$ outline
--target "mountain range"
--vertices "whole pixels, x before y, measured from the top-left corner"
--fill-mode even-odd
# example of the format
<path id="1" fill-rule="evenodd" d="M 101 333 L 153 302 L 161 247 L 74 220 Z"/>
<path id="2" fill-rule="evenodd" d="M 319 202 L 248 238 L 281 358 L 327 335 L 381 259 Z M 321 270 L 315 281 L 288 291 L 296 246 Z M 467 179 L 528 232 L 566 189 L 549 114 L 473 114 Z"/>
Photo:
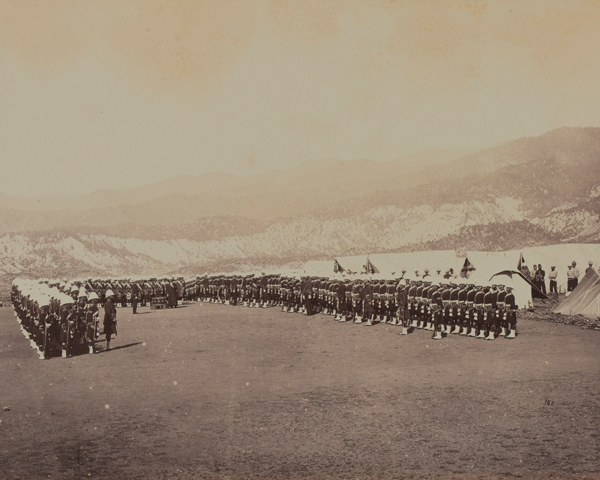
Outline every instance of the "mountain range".
<path id="1" fill-rule="evenodd" d="M 464 149 L 424 151 L 389 162 L 327 160 L 303 163 L 293 168 L 246 177 L 217 173 L 169 178 L 157 184 L 123 191 L 100 190 L 77 196 L 16 197 L 0 194 L 0 274 L 7 281 L 17 275 L 46 276 L 143 274 L 152 272 L 193 273 L 287 265 L 298 266 L 308 259 L 328 259 L 344 255 L 419 249 L 500 250 L 562 242 L 600 242 L 600 128 L 564 127 L 536 137 L 522 138 L 481 150 Z"/>

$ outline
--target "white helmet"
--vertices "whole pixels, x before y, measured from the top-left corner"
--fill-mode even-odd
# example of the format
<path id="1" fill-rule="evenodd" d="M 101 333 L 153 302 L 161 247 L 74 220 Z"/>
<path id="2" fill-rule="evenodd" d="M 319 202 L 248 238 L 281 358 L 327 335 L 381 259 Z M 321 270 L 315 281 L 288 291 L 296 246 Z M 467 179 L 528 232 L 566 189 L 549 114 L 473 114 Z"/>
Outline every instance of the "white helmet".
<path id="1" fill-rule="evenodd" d="M 74 303 L 74 299 L 68 295 L 64 294 L 59 298 L 61 305 L 65 305 L 72 304 Z"/>

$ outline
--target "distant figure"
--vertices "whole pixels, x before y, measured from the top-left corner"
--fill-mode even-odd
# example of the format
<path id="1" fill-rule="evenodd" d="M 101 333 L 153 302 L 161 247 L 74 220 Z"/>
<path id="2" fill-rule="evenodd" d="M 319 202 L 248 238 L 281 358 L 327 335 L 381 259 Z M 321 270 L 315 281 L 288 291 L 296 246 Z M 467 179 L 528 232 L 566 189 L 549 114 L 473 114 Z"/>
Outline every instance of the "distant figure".
<path id="1" fill-rule="evenodd" d="M 540 297 L 539 293 L 541 289 L 540 284 L 540 278 L 538 274 L 537 265 L 533 264 L 533 270 L 531 274 L 530 280 L 532 284 L 531 290 L 532 298 L 538 298 Z"/>
<path id="2" fill-rule="evenodd" d="M 166 284 L 167 302 L 167 307 L 170 308 L 175 308 L 177 305 L 177 300 L 176 293 L 175 289 L 171 283 L 170 282 Z"/>
<path id="3" fill-rule="evenodd" d="M 110 350 L 110 346 L 111 336 L 117 334 L 116 324 L 117 322 L 116 316 L 117 314 L 116 308 L 114 302 L 114 298 L 115 294 L 110 289 L 106 291 L 106 300 L 104 306 L 105 315 L 104 316 L 104 332 L 106 336 L 106 345 L 107 343 L 106 351 Z"/>
<path id="4" fill-rule="evenodd" d="M 590 271 L 594 271 L 593 265 L 593 261 L 591 259 L 588 263 L 589 266 L 587 267 L 585 272 L 586 274 Z"/>
<path id="5" fill-rule="evenodd" d="M 133 283 L 132 287 L 131 296 L 131 302 L 132 306 L 133 314 L 137 314 L 137 311 L 138 299 L 140 295 L 140 291 L 139 286 L 137 283 Z"/>
<path id="6" fill-rule="evenodd" d="M 261 274 L 259 286 L 259 291 L 260 305 L 261 307 L 266 306 L 265 301 L 266 301 L 267 291 L 268 280 L 263 271 Z M 313 314 L 311 313 L 307 313 L 307 315 Z M 311 287 L 311 292 L 312 290 L 312 285 Z"/>
<path id="7" fill-rule="evenodd" d="M 524 262 L 521 267 L 521 272 L 524 277 L 530 280 L 531 279 L 531 275 L 530 271 L 528 267 Z"/>
<path id="8" fill-rule="evenodd" d="M 547 293 L 546 289 L 545 280 L 545 272 L 542 268 L 541 264 L 538 264 L 538 267 L 537 272 L 539 285 L 541 292 L 545 294 Z"/>
<path id="9" fill-rule="evenodd" d="M 573 265 L 568 265 L 567 278 L 567 291 L 572 291 L 574 287 L 573 286 L 573 276 L 574 272 L 572 266 Z"/>
<path id="10" fill-rule="evenodd" d="M 549 280 L 550 294 L 555 293 L 558 297 L 557 284 L 557 280 L 556 282 L 558 272 L 555 270 L 555 266 L 551 266 L 551 272 L 549 272 L 548 276 Z"/>
<path id="11" fill-rule="evenodd" d="M 577 286 L 578 284 L 578 279 L 580 275 L 580 273 L 576 265 L 576 262 L 574 261 L 572 262 L 573 270 L 573 288 L 574 290 Z"/>
<path id="12" fill-rule="evenodd" d="M 98 307 L 99 297 L 93 290 L 90 294 L 86 312 L 86 343 L 88 346 L 88 354 L 95 354 L 95 344 L 98 334 L 98 318 L 99 312 Z"/>

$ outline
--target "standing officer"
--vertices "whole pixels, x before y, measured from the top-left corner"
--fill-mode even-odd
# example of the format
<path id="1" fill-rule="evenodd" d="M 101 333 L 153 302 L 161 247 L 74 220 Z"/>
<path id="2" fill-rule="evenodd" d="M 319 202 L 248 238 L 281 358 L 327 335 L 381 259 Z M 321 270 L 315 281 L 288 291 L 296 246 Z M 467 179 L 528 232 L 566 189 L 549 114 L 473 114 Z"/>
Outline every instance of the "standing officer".
<path id="1" fill-rule="evenodd" d="M 557 277 L 558 273 L 555 268 L 555 266 L 551 266 L 551 270 L 548 275 L 549 281 L 549 288 L 550 294 L 555 293 L 557 297 L 558 296 L 557 285 Z"/>
<path id="2" fill-rule="evenodd" d="M 95 344 L 98 334 L 98 318 L 99 314 L 98 305 L 99 297 L 93 290 L 89 295 L 86 313 L 86 342 L 88 346 L 88 353 L 91 354 L 95 353 Z"/>
<path id="3" fill-rule="evenodd" d="M 474 298 L 475 320 L 476 331 L 477 333 L 476 338 L 485 338 L 484 331 L 484 305 L 485 293 L 482 286 L 478 285 Z"/>
<path id="4" fill-rule="evenodd" d="M 575 261 L 573 261 L 572 264 L 573 285 L 573 287 L 571 288 L 575 289 L 578 285 L 578 279 L 580 275 L 580 273 L 577 267 L 577 265 Z"/>
<path id="5" fill-rule="evenodd" d="M 372 326 L 374 318 L 373 301 L 373 287 L 370 281 L 366 281 L 364 288 L 362 289 L 361 296 L 363 304 L 363 318 L 368 321 L 364 324 L 367 326 Z"/>
<path id="6" fill-rule="evenodd" d="M 494 283 L 490 288 L 485 290 L 484 302 L 484 306 L 486 322 L 486 328 L 488 332 L 486 339 L 489 340 L 495 340 L 496 321 L 497 299 L 497 292 Z"/>
<path id="7" fill-rule="evenodd" d="M 133 313 L 133 314 L 137 314 L 137 310 L 138 300 L 139 299 L 141 294 L 140 289 L 140 288 L 137 282 L 132 283 L 131 292 L 131 302 Z"/>
<path id="8" fill-rule="evenodd" d="M 398 325 L 402 325 L 402 330 L 399 335 L 404 335 L 408 334 L 408 329 L 410 322 L 410 315 L 408 309 L 408 292 L 410 285 L 410 281 L 407 277 L 404 281 L 404 285 L 402 284 L 402 280 L 399 280 L 396 289 L 395 297 L 397 309 L 398 321 Z"/>
<path id="9" fill-rule="evenodd" d="M 444 320 L 443 315 L 444 304 L 442 299 L 443 291 L 438 289 L 437 285 L 432 285 L 431 290 L 432 290 L 430 299 L 431 303 L 431 313 L 433 328 L 434 332 L 431 339 L 438 340 L 443 339 L 442 333 L 443 327 L 442 323 Z"/>
<path id="10" fill-rule="evenodd" d="M 516 326 L 517 322 L 516 309 L 518 308 L 515 302 L 515 297 L 512 291 L 512 286 L 506 286 L 505 306 L 506 312 L 506 322 L 510 331 L 506 338 L 512 339 L 516 337 Z"/>
<path id="11" fill-rule="evenodd" d="M 358 324 L 362 323 L 362 300 L 361 295 L 362 291 L 361 280 L 355 280 L 352 287 L 351 291 L 352 303 L 352 318 L 354 318 L 354 323 Z"/>
<path id="12" fill-rule="evenodd" d="M 60 328 L 61 326 L 60 336 L 62 351 L 62 357 L 66 359 L 69 354 L 72 346 L 72 331 L 75 323 L 72 318 L 72 309 L 75 302 L 73 298 L 65 294 L 60 298 Z"/>
<path id="13" fill-rule="evenodd" d="M 346 321 L 346 290 L 347 284 L 342 281 L 338 285 L 335 291 L 335 312 L 336 314 L 335 319 L 340 322 Z"/>
<path id="14" fill-rule="evenodd" d="M 417 311 L 416 295 L 417 287 L 415 280 L 410 280 L 410 287 L 408 284 L 408 278 L 407 280 L 407 289 L 408 310 L 409 318 L 411 321 L 411 327 L 415 328 L 419 327 Z"/>
<path id="15" fill-rule="evenodd" d="M 106 336 L 106 340 L 107 344 L 106 351 L 110 350 L 110 346 L 111 336 L 117 334 L 117 317 L 117 312 L 115 307 L 114 300 L 115 295 L 112 290 L 108 289 L 106 293 L 106 300 L 104 306 L 104 310 L 105 312 L 103 324 L 104 324 L 104 332 Z"/>

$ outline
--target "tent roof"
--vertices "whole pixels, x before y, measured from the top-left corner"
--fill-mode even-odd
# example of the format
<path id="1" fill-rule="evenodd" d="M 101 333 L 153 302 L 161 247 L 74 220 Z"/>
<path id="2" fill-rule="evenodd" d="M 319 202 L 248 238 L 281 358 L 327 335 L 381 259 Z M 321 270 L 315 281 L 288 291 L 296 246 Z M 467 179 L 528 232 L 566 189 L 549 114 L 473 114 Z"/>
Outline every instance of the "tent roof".
<path id="1" fill-rule="evenodd" d="M 306 274 L 310 275 L 319 276 L 330 275 L 334 273 L 334 260 L 328 260 L 324 261 L 307 261 L 304 265 L 303 269 Z"/>
<path id="2" fill-rule="evenodd" d="M 336 257 L 335 261 L 343 271 L 349 271 L 357 273 L 361 273 L 367 268 L 368 264 L 368 257 L 365 255 L 359 255 L 357 256 Z"/>
<path id="3" fill-rule="evenodd" d="M 596 318 L 600 317 L 600 276 L 593 270 L 589 270 L 585 275 L 581 282 L 572 292 L 553 312 L 568 315 L 573 315 L 578 314 L 590 317 Z"/>
<path id="4" fill-rule="evenodd" d="M 427 267 L 432 274 L 438 269 L 444 272 L 450 268 L 456 269 L 457 265 L 457 258 L 455 250 L 440 250 L 436 251 L 421 251 L 413 252 L 393 253 L 373 254 L 369 255 L 369 261 L 374 271 L 384 274 L 399 274 L 403 268 L 408 272 L 413 273 L 416 269 L 422 274 Z"/>
<path id="5" fill-rule="evenodd" d="M 503 252 L 485 252 L 471 251 L 467 253 L 464 266 L 475 270 L 478 277 L 481 276 L 491 278 L 493 275 L 503 271 L 518 271 L 518 266 L 521 255 L 518 250 Z"/>

